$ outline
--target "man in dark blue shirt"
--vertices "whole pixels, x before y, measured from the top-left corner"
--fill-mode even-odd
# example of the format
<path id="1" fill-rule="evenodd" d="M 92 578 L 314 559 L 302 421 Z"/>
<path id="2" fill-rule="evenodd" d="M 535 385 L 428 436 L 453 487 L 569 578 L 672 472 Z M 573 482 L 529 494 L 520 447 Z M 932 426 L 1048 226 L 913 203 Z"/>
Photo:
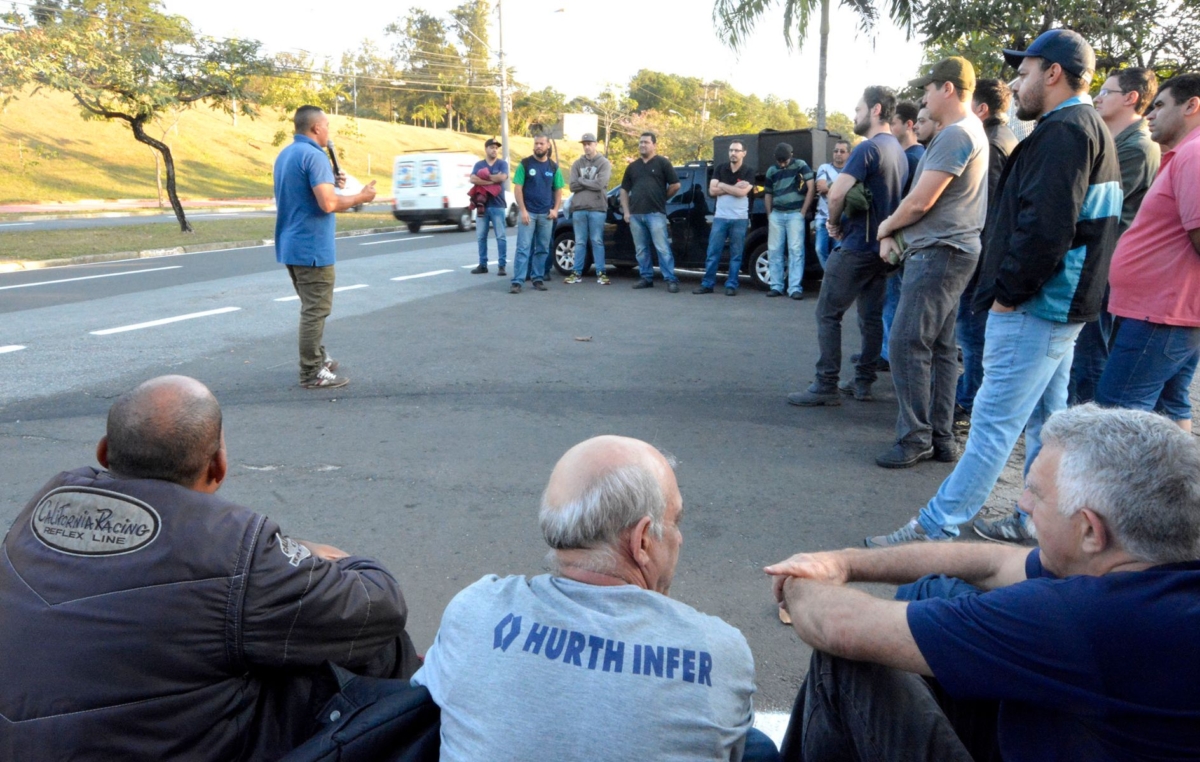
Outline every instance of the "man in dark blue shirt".
<path id="1" fill-rule="evenodd" d="M 519 208 L 518 237 L 510 293 L 519 294 L 527 274 L 532 278 L 534 290 L 547 291 L 543 281 L 549 258 L 549 247 L 553 229 L 562 201 L 562 189 L 565 183 L 557 163 L 549 158 L 550 144 L 547 136 L 539 135 L 534 140 L 534 153 L 519 163 L 513 177 L 514 194 Z"/>
<path id="2" fill-rule="evenodd" d="M 1194 641 L 1200 617 L 1200 446 L 1168 419 L 1145 411 L 1100 408 L 1089 403 L 1054 414 L 1041 429 L 1042 447 L 1030 471 L 1020 503 L 1037 529 L 1040 549 L 985 543 L 918 543 L 889 548 L 800 554 L 767 569 L 800 637 L 815 649 L 783 746 L 783 759 L 1089 760 L 1200 759 L 1200 668 Z M 848 582 L 906 583 L 891 602 L 850 587 Z"/>
<path id="3" fill-rule="evenodd" d="M 908 174 L 908 161 L 890 126 L 897 98 L 888 87 L 867 87 L 855 110 L 855 133 L 867 138 L 854 148 L 843 170 L 828 192 L 829 206 L 828 232 L 840 245 L 829 257 L 817 305 L 818 335 L 820 354 L 816 368 L 816 380 L 804 391 L 788 394 L 788 403 L 801 406 L 841 405 L 838 382 L 841 366 L 842 317 L 857 299 L 862 343 L 852 392 L 857 399 L 869 401 L 882 345 L 882 315 L 887 267 L 879 258 L 878 225 L 898 207 Z"/>
<path id="4" fill-rule="evenodd" d="M 350 379 L 335 374 L 338 364 L 328 355 L 322 342 L 325 321 L 331 311 L 335 276 L 335 214 L 375 199 L 375 181 L 371 182 L 355 195 L 337 195 L 335 187 L 344 187 L 346 176 L 335 177 L 324 151 L 329 139 L 329 119 L 319 107 L 306 105 L 299 108 L 294 115 L 295 141 L 281 152 L 274 165 L 274 190 L 277 208 L 275 243 L 277 261 L 286 265 L 301 306 L 299 333 L 300 383 L 305 388 L 332 388 L 346 385 Z"/>

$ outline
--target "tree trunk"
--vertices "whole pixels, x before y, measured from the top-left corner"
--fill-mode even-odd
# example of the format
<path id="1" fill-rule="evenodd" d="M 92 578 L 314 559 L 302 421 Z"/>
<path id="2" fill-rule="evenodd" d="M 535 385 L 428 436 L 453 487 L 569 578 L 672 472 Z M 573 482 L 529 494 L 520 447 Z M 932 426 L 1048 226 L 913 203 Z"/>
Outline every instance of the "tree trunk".
<path id="1" fill-rule="evenodd" d="M 830 0 L 821 0 L 821 16 L 817 106 L 817 129 L 826 129 L 826 84 L 827 72 L 828 40 L 830 32 Z"/>
<path id="2" fill-rule="evenodd" d="M 160 209 L 164 206 L 163 188 L 162 179 L 162 164 L 160 154 L 152 148 L 150 148 L 155 161 L 157 198 Z"/>
<path id="3" fill-rule="evenodd" d="M 192 233 L 193 229 L 187 220 L 181 203 L 177 194 L 176 185 L 175 168 L 171 151 L 168 145 L 149 136 L 144 129 L 145 116 L 140 116 L 129 121 L 136 140 L 145 144 L 158 151 L 162 156 L 166 170 L 167 192 L 172 206 L 183 233 Z"/>

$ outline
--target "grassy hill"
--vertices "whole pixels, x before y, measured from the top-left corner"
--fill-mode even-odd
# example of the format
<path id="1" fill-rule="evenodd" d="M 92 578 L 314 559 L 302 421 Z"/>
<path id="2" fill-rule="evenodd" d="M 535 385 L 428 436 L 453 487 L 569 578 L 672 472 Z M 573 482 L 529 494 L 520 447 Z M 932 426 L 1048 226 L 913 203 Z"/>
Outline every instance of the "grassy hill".
<path id="1" fill-rule="evenodd" d="M 125 122 L 85 121 L 69 95 L 45 91 L 17 99 L 0 111 L 0 203 L 88 199 L 157 198 L 153 150 L 136 141 Z M 182 198 L 259 198 L 272 196 L 271 167 L 280 148 L 271 143 L 281 129 L 291 141 L 291 120 L 280 121 L 281 112 L 264 109 L 259 119 L 239 118 L 236 128 L 230 116 L 203 107 L 183 112 L 177 124 L 165 123 L 146 130 L 154 138 L 165 138 L 175 156 L 179 193 Z M 439 149 L 467 151 L 483 157 L 483 136 L 359 119 L 356 127 L 352 118 L 330 115 L 343 169 L 362 181 L 377 180 L 383 196 L 389 196 L 393 156 L 404 151 Z M 514 159 L 531 153 L 532 139 L 513 138 L 509 150 Z M 580 152 L 578 145 L 560 142 L 564 169 Z"/>

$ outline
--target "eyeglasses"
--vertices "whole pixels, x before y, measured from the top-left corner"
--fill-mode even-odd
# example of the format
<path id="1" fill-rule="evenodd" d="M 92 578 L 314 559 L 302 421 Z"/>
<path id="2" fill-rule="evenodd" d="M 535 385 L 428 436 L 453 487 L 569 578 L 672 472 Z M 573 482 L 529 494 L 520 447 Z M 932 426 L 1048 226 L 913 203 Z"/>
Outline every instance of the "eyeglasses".
<path id="1" fill-rule="evenodd" d="M 731 153 L 744 153 L 746 149 L 740 149 L 730 148 L 729 151 Z"/>
<path id="2" fill-rule="evenodd" d="M 1106 88 L 1101 88 L 1098 92 L 1097 97 L 1106 97 L 1110 95 L 1116 95 L 1118 94 L 1123 95 L 1130 91 L 1116 90 L 1110 90 Z"/>

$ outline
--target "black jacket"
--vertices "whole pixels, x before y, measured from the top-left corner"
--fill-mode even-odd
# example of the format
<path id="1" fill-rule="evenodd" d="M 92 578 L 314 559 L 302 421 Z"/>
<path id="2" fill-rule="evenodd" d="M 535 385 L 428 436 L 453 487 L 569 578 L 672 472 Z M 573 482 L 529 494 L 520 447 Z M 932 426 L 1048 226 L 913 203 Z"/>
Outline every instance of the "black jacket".
<path id="1" fill-rule="evenodd" d="M 0 760 L 236 760 L 262 753 L 263 736 L 278 737 L 265 685 L 292 671 L 316 668 L 328 659 L 353 669 L 363 667 L 403 631 L 407 611 L 395 579 L 373 560 L 352 557 L 335 562 L 320 560 L 283 534 L 272 520 L 222 499 L 159 480 L 123 480 L 87 467 L 55 477 L 24 507 L 3 542 L 0 572 Z"/>
<path id="2" fill-rule="evenodd" d="M 1016 146 L 999 180 L 996 201 L 990 204 L 974 310 L 987 309 L 994 300 L 1008 307 L 1024 307 L 1030 314 L 1056 322 L 1086 322 L 1098 318 L 1117 235 L 1123 197 L 1120 170 L 1112 138 L 1086 96 L 1072 98 L 1040 119 L 1032 134 Z"/>

